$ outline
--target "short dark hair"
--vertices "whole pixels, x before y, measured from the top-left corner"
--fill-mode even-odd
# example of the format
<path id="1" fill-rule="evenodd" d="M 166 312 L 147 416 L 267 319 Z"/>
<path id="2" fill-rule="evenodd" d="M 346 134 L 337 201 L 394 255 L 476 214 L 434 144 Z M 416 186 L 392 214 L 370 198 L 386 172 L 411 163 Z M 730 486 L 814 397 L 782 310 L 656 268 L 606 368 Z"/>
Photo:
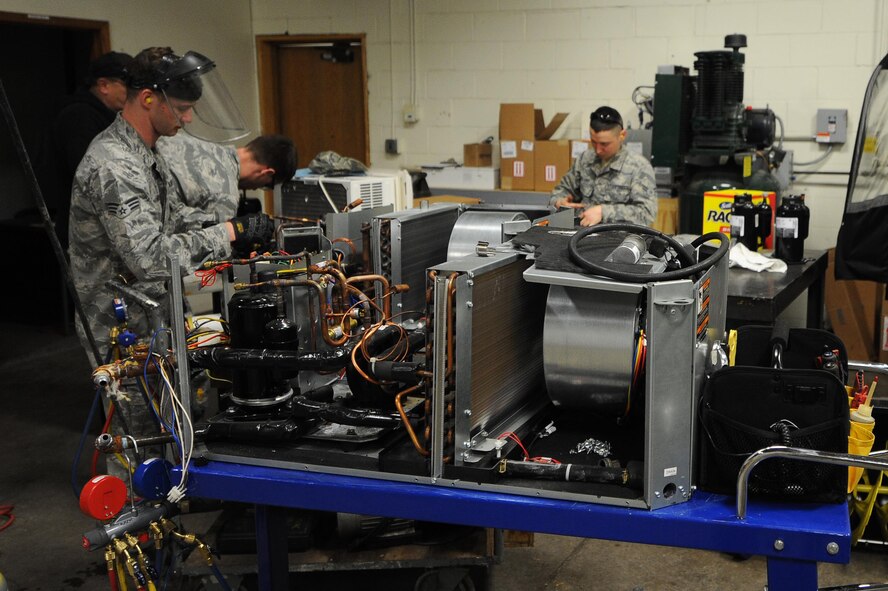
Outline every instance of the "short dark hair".
<path id="1" fill-rule="evenodd" d="M 291 179 L 297 168 L 297 152 L 293 141 L 286 136 L 275 134 L 267 134 L 256 137 L 244 147 L 251 152 L 256 162 L 275 170 L 272 181 L 274 185 Z"/>
<path id="2" fill-rule="evenodd" d="M 127 69 L 126 83 L 127 87 L 127 99 L 131 98 L 144 88 L 153 88 L 162 73 L 164 56 L 170 56 L 175 55 L 171 47 L 149 47 L 141 51 L 136 55 Z"/>
<path id="3" fill-rule="evenodd" d="M 618 111 L 608 106 L 601 106 L 590 114 L 590 126 L 594 132 L 599 132 L 618 128 L 623 129 L 623 121 L 621 116 Z"/>

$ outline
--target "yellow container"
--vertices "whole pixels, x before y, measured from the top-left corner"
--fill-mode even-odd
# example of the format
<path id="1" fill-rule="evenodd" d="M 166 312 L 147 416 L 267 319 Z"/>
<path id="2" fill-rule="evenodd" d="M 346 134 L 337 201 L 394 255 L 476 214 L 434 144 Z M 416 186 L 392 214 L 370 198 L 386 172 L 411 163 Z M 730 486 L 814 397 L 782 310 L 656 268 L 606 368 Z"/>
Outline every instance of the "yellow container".
<path id="1" fill-rule="evenodd" d="M 866 423 L 851 421 L 848 442 L 848 446 L 849 454 L 860 455 L 867 456 L 872 449 L 874 442 L 874 436 L 873 432 L 874 422 Z M 848 488 L 847 492 L 851 493 L 857 485 L 864 472 L 864 468 L 854 467 L 849 467 L 848 478 Z"/>

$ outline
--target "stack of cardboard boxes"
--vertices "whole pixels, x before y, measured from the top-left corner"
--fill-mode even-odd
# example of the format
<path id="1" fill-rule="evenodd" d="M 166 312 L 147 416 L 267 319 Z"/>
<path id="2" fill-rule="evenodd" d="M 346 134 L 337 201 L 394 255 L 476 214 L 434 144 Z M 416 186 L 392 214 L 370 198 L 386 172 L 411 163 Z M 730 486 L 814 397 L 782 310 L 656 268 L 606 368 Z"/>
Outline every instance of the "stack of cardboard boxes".
<path id="1" fill-rule="evenodd" d="M 550 192 L 569 168 L 573 160 L 588 147 L 588 143 L 581 140 L 551 140 L 568 116 L 568 113 L 557 113 L 546 126 L 541 108 L 536 110 L 532 103 L 500 104 L 500 119 L 499 123 L 501 167 L 500 189 Z"/>
<path id="2" fill-rule="evenodd" d="M 551 192 L 568 170 L 575 159 L 589 147 L 589 142 L 584 140 L 552 139 L 569 115 L 568 113 L 558 113 L 546 124 L 541 109 L 536 109 L 532 103 L 508 103 L 500 105 L 499 133 L 500 141 L 500 169 L 493 168 L 493 145 L 488 142 L 464 144 L 463 166 L 424 166 L 430 188 L 437 189 L 447 188 L 487 190 L 497 188 L 512 191 L 524 191 Z"/>

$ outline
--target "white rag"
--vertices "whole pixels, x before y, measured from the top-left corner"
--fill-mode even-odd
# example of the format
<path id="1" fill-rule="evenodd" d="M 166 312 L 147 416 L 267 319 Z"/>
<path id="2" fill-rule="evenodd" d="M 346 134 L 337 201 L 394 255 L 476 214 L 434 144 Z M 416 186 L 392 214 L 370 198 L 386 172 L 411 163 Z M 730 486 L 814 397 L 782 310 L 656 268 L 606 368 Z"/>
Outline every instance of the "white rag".
<path id="1" fill-rule="evenodd" d="M 729 258 L 729 267 L 741 267 L 759 272 L 764 271 L 779 273 L 785 273 L 787 270 L 787 263 L 779 259 L 767 257 L 757 252 L 753 252 L 740 242 L 738 242 L 731 247 Z"/>

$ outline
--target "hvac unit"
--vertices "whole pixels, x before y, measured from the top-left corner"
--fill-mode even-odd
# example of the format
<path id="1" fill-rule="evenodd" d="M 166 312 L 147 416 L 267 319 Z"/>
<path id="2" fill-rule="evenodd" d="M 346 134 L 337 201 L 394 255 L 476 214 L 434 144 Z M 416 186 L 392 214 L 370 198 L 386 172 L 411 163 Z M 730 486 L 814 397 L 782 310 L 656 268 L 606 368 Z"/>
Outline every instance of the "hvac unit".
<path id="1" fill-rule="evenodd" d="M 393 310 L 404 317 L 419 317 L 425 313 L 426 305 L 425 285 L 427 268 L 446 261 L 450 237 L 461 211 L 458 204 L 433 204 L 427 208 L 406 210 L 377 216 L 371 222 L 371 237 L 373 272 L 384 276 L 392 285 L 405 284 L 411 286 L 408 291 L 390 295 Z"/>
<path id="2" fill-rule="evenodd" d="M 284 217 L 320 219 L 332 212 L 340 212 L 360 198 L 360 204 L 350 209 L 355 210 L 368 209 L 390 205 L 396 209 L 401 209 L 398 202 L 397 177 L 357 176 L 332 177 L 312 175 L 299 178 L 283 183 L 275 193 L 275 214 Z"/>

